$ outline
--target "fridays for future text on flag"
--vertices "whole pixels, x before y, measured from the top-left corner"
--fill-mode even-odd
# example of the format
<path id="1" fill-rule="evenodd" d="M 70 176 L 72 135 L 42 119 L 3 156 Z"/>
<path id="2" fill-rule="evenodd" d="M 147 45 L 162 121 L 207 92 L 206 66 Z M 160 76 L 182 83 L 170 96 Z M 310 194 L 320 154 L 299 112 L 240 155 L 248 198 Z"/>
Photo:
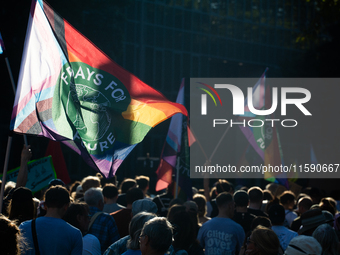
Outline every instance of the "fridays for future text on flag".
<path id="1" fill-rule="evenodd" d="M 131 150 L 142 140 L 151 128 L 177 113 L 188 114 L 184 106 L 169 101 L 159 92 L 146 84 L 114 62 L 92 43 L 56 13 L 46 2 L 33 0 L 30 13 L 16 96 L 11 121 L 11 129 L 17 132 L 37 135 L 64 142 L 82 156 L 89 165 L 98 170 L 106 177 L 111 177 Z"/>
<path id="2" fill-rule="evenodd" d="M 271 165 L 272 166 L 278 166 L 283 165 L 283 156 L 278 131 L 276 126 L 270 122 L 263 121 L 268 117 L 273 120 L 273 116 L 261 116 L 253 114 L 249 109 L 249 99 L 247 98 L 245 102 L 245 114 L 240 116 L 239 115 L 239 120 L 245 120 L 256 119 L 261 120 L 266 124 L 260 127 L 239 126 L 241 130 L 249 142 L 260 157 L 265 166 Z M 262 110 L 270 109 L 272 105 L 272 97 L 271 88 L 265 84 L 267 68 L 252 90 L 252 105 L 255 109 Z M 284 173 L 277 174 L 273 173 L 265 173 L 265 179 L 268 179 L 272 181 L 277 181 L 284 185 L 288 185 L 287 179 Z"/>

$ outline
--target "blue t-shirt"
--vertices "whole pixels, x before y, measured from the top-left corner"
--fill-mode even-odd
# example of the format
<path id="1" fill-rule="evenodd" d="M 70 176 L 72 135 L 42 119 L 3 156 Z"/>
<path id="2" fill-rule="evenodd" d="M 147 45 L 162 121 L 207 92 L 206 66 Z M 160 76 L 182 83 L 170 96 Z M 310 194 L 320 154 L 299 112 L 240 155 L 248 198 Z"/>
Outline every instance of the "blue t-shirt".
<path id="1" fill-rule="evenodd" d="M 83 251 L 83 242 L 82 235 L 80 230 L 72 226 L 63 220 L 61 219 L 50 217 L 40 217 L 36 219 L 36 227 L 37 237 L 40 254 L 58 255 L 63 254 L 81 255 Z M 19 228 L 26 242 L 25 249 L 22 254 L 27 255 L 35 255 L 35 250 L 33 241 L 32 232 L 31 226 L 32 220 L 24 222 L 20 224 Z"/>
<path id="2" fill-rule="evenodd" d="M 244 230 L 239 224 L 228 218 L 215 217 L 203 224 L 199 231 L 197 238 L 200 242 L 201 246 L 205 248 L 205 255 L 234 255 L 235 251 L 239 252 L 243 243 L 245 236 Z"/>

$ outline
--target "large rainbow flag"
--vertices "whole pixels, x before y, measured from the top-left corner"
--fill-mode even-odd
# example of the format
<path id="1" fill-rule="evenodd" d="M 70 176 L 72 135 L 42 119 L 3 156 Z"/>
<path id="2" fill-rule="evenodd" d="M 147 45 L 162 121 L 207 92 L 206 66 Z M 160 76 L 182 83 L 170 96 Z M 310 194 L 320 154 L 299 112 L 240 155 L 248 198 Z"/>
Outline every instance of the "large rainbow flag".
<path id="1" fill-rule="evenodd" d="M 11 129 L 19 133 L 33 134 L 64 142 L 78 153 L 93 167 L 107 177 L 113 176 L 121 163 L 128 154 L 145 136 L 151 128 L 177 113 L 188 114 L 184 106 L 167 100 L 161 93 L 152 88 L 118 65 L 66 21 L 55 13 L 51 7 L 41 0 L 33 0 L 30 13 L 25 43 L 11 123 Z"/>

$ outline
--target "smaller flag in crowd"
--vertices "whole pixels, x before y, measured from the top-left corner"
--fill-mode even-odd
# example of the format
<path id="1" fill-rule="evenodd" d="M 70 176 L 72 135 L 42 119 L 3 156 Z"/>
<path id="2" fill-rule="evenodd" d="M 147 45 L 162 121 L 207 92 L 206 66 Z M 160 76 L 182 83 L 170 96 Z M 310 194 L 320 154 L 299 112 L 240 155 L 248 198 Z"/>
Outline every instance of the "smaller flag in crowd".
<path id="1" fill-rule="evenodd" d="M 4 42 L 2 38 L 1 33 L 0 34 L 0 54 L 3 54 L 5 49 L 4 44 Z"/>

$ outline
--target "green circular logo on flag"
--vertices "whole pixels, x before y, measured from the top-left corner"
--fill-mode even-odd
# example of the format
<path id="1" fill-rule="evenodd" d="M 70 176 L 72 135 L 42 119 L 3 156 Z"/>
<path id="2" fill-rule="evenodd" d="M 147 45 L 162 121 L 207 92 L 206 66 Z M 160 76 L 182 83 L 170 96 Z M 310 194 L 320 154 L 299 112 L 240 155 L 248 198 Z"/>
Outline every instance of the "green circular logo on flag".
<path id="1" fill-rule="evenodd" d="M 114 76 L 102 70 L 94 68 L 81 62 L 73 62 L 72 64 L 66 63 L 61 70 L 54 93 L 52 111 L 53 121 L 59 134 L 67 138 L 75 140 L 82 141 L 84 145 L 91 154 L 100 154 L 113 147 L 115 140 L 114 124 L 117 120 L 122 118 L 121 113 L 125 111 L 130 103 L 131 99 L 127 90 L 123 84 Z"/>

